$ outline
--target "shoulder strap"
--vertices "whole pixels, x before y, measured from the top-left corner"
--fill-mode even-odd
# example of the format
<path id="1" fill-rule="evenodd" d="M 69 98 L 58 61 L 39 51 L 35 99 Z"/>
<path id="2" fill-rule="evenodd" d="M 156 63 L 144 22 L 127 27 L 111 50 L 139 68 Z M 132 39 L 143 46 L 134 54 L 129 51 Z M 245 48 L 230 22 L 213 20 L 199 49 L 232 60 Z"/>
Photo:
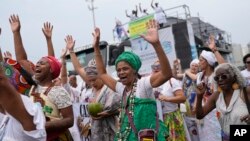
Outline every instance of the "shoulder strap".
<path id="1" fill-rule="evenodd" d="M 45 91 L 43 94 L 47 96 L 47 95 L 54 85 L 54 83 L 53 81 Z"/>
<path id="2" fill-rule="evenodd" d="M 250 104 L 248 96 L 246 89 L 246 87 L 244 87 L 243 90 L 245 100 L 247 107 L 249 115 L 250 113 Z"/>

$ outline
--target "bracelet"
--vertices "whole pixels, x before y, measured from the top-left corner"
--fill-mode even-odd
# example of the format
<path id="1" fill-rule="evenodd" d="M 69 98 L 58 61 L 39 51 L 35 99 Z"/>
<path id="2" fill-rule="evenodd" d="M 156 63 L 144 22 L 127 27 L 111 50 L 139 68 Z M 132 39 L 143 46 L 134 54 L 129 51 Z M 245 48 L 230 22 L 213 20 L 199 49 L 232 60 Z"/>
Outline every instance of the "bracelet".
<path id="1" fill-rule="evenodd" d="M 103 56 L 100 54 L 94 54 L 94 56 Z"/>
<path id="2" fill-rule="evenodd" d="M 74 50 L 69 50 L 69 53 L 75 53 Z"/>

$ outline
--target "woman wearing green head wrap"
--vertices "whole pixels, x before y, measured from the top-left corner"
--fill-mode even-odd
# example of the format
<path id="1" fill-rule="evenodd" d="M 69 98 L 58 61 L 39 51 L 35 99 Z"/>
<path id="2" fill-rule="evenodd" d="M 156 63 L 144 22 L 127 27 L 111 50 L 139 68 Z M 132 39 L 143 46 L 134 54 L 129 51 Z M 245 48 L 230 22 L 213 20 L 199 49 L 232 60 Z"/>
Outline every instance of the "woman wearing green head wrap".
<path id="1" fill-rule="evenodd" d="M 141 61 L 138 55 L 137 55 L 132 52 L 130 52 L 126 51 L 119 55 L 115 62 L 115 66 L 117 66 L 118 63 L 122 61 L 124 61 L 128 63 L 136 72 L 137 74 L 141 66 Z"/>
<path id="2" fill-rule="evenodd" d="M 157 26 L 155 20 L 150 20 L 147 24 L 148 31 L 147 31 L 146 35 L 141 35 L 145 40 L 152 44 L 158 57 L 160 63 L 162 67 L 159 72 L 147 77 L 139 78 L 138 72 L 141 66 L 140 60 L 138 56 L 131 52 L 125 52 L 119 56 L 116 62 L 116 71 L 120 81 L 117 81 L 106 73 L 105 67 L 103 63 L 102 58 L 99 47 L 100 33 L 99 28 L 96 28 L 93 34 L 94 38 L 93 46 L 95 51 L 95 58 L 97 66 L 98 73 L 105 84 L 113 90 L 122 96 L 121 108 L 120 117 L 120 128 L 116 136 L 115 140 L 130 141 L 134 141 L 138 140 L 138 132 L 143 129 L 156 129 L 157 141 L 165 141 L 165 139 L 168 135 L 168 130 L 163 123 L 157 120 L 156 111 L 157 110 L 156 105 L 155 98 L 152 92 L 153 88 L 158 87 L 171 78 L 172 74 L 169 62 L 163 50 L 159 40 Z"/>

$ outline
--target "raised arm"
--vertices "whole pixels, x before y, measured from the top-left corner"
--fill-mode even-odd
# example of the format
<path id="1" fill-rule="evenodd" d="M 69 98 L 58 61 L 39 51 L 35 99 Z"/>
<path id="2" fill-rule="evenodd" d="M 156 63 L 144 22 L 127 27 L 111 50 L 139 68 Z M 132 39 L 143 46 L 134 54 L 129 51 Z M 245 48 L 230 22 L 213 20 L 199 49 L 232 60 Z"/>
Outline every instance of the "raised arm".
<path id="1" fill-rule="evenodd" d="M 67 48 L 63 48 L 65 49 L 62 49 L 61 56 L 60 55 L 62 65 L 61 70 L 61 75 L 60 73 L 61 81 L 61 82 L 63 85 L 67 83 L 68 81 L 67 71 L 66 64 L 66 60 Z"/>
<path id="2" fill-rule="evenodd" d="M 115 91 L 116 81 L 115 79 L 107 74 L 105 66 L 103 62 L 102 56 L 99 48 L 100 34 L 100 29 L 98 28 L 96 28 L 93 34 L 93 39 L 94 37 L 93 44 L 94 50 L 94 54 L 96 62 L 98 73 L 99 76 L 106 85 L 114 91 Z"/>
<path id="3" fill-rule="evenodd" d="M 185 71 L 185 74 L 189 76 L 193 81 L 197 80 L 197 74 L 195 74 L 191 73 L 190 69 L 189 69 Z"/>
<path id="4" fill-rule="evenodd" d="M 151 6 L 154 10 L 156 8 L 154 7 L 153 2 L 155 0 L 152 0 L 151 2 Z"/>
<path id="5" fill-rule="evenodd" d="M 152 74 L 150 80 L 152 87 L 158 87 L 168 80 L 172 77 L 172 73 L 170 65 L 167 57 L 163 49 L 159 40 L 158 30 L 157 28 L 158 26 L 155 20 L 150 20 L 147 24 L 148 31 L 147 31 L 146 35 L 141 35 L 144 39 L 150 43 L 151 43 L 154 48 L 160 63 L 161 69 L 159 72 Z"/>
<path id="6" fill-rule="evenodd" d="M 136 4 L 135 16 L 138 17 L 138 6 Z"/>
<path id="7" fill-rule="evenodd" d="M 125 10 L 125 13 L 128 18 L 130 18 L 130 17 L 127 12 L 127 10 Z"/>
<path id="8" fill-rule="evenodd" d="M 209 38 L 209 45 L 208 46 L 214 54 L 219 64 L 225 63 L 225 60 L 224 59 L 217 49 L 215 42 L 215 37 L 212 35 L 210 35 Z"/>
<path id="9" fill-rule="evenodd" d="M 143 12 L 141 7 L 141 3 L 139 3 L 139 9 L 142 14 Z"/>
<path id="10" fill-rule="evenodd" d="M 52 36 L 53 24 L 52 26 L 50 22 L 46 22 L 45 21 L 44 26 L 42 29 L 44 35 L 46 39 L 48 51 L 48 56 L 55 56 L 53 45 L 52 40 Z"/>
<path id="11" fill-rule="evenodd" d="M 21 96 L 10 83 L 8 79 L 5 75 L 2 67 L 1 65 L 0 76 L 0 90 L 1 88 L 0 95 L 0 101 L 2 108 L 6 111 L 18 121 L 19 121 L 25 131 L 31 131 L 36 129 L 36 127 L 34 123 L 33 122 L 33 116 L 30 115 L 27 111 L 21 98 Z M 4 90 L 4 91 L 2 90 L 3 88 Z"/>
<path id="12" fill-rule="evenodd" d="M 196 91 L 197 95 L 196 108 L 196 115 L 197 119 L 202 119 L 204 117 L 215 108 L 216 108 L 215 102 L 217 98 L 216 98 L 218 95 L 218 93 L 213 93 L 209 98 L 205 104 L 206 105 L 202 106 L 202 101 L 204 93 L 205 93 L 206 87 L 204 83 L 200 83 L 202 84 L 197 85 Z"/>
<path id="13" fill-rule="evenodd" d="M 23 45 L 20 31 L 21 27 L 21 26 L 18 15 L 11 15 L 9 19 L 9 20 L 13 34 L 14 40 L 14 44 L 15 50 L 16 60 L 19 61 L 23 60 L 27 60 L 27 55 Z"/>
<path id="14" fill-rule="evenodd" d="M 68 35 L 65 39 L 66 45 L 66 47 L 69 51 L 71 59 L 72 62 L 75 70 L 81 77 L 86 83 L 87 79 L 87 78 L 85 70 L 82 67 L 74 51 L 75 42 L 72 37 L 73 36 Z"/>

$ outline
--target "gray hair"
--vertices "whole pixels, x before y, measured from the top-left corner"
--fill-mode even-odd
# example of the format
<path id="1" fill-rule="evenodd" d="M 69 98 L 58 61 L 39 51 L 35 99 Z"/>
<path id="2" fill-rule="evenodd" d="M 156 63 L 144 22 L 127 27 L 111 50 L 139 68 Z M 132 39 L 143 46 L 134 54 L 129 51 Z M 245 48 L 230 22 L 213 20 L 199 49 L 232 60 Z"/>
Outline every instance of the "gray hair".
<path id="1" fill-rule="evenodd" d="M 222 63 L 224 64 L 220 64 L 216 67 L 214 72 L 218 72 L 216 71 L 221 68 L 228 70 L 228 71 L 230 75 L 231 76 L 235 76 L 236 80 L 236 82 L 239 86 L 241 88 L 245 87 L 246 82 L 245 79 L 241 74 L 240 70 L 235 66 L 229 63 Z M 216 89 L 218 85 L 216 81 L 214 81 L 215 87 Z"/>

